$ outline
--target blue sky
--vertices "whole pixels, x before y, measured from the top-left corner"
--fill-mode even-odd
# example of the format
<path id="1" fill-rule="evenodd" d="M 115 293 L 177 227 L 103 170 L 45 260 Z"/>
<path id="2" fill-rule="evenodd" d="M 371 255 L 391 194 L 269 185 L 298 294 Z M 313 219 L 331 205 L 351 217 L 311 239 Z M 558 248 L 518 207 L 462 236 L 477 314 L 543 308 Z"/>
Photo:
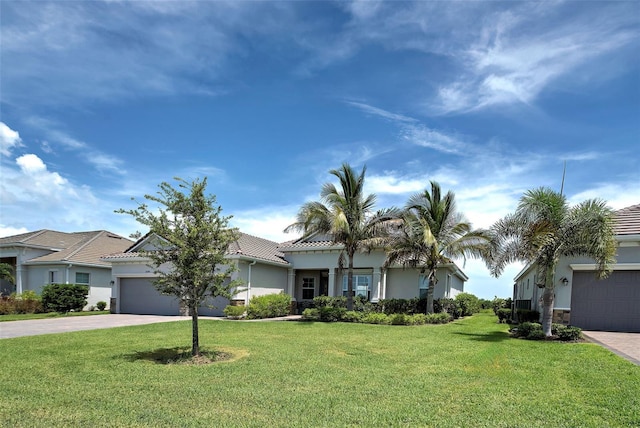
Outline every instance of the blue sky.
<path id="1" fill-rule="evenodd" d="M 210 191 L 242 231 L 278 241 L 294 238 L 281 232 L 304 201 L 317 199 L 321 184 L 330 180 L 328 171 L 346 161 L 357 168 L 367 165 L 367 191 L 378 194 L 378 207 L 401 206 L 432 179 L 456 193 L 460 210 L 478 227 L 485 227 L 514 209 L 523 191 L 540 186 L 560 187 L 563 163 L 567 162 L 565 192 L 572 203 L 593 197 L 605 198 L 614 209 L 640 203 L 640 3 L 635 1 L 469 2 L 99 2 L 1 2 L 0 102 L 0 236 L 44 228 L 67 231 L 106 229 L 126 236 L 140 228 L 131 218 L 113 213 L 116 209 L 133 207 L 130 198 L 154 192 L 161 181 L 208 177 Z M 514 265 L 499 279 L 491 279 L 481 262 L 471 261 L 463 268 L 471 278 L 466 289 L 481 297 L 510 296 L 512 279 L 521 266 Z"/>

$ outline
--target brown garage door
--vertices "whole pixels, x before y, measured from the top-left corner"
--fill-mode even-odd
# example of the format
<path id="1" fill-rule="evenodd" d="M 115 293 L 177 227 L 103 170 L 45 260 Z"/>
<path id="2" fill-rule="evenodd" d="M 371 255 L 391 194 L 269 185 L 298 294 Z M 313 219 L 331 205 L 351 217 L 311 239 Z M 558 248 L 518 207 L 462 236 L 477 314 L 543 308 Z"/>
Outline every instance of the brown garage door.
<path id="1" fill-rule="evenodd" d="M 607 279 L 597 280 L 594 272 L 574 272 L 573 276 L 571 310 L 571 324 L 586 330 L 619 331 L 628 332 L 640 332 L 640 271 L 615 271 Z"/>

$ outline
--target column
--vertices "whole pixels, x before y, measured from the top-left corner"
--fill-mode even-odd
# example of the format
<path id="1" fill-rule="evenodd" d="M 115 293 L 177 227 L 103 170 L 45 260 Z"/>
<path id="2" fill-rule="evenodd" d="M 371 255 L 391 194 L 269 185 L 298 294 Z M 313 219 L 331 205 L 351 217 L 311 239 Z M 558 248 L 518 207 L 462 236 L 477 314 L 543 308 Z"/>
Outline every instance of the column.
<path id="1" fill-rule="evenodd" d="M 381 268 L 374 268 L 373 273 L 372 283 L 376 288 L 375 293 L 373 289 L 372 291 L 372 302 L 377 302 L 381 297 Z"/>
<path id="2" fill-rule="evenodd" d="M 289 270 L 288 268 L 287 286 L 288 294 L 291 296 L 293 301 L 297 300 L 296 299 L 295 294 L 295 270 L 291 268 Z"/>
<path id="3" fill-rule="evenodd" d="M 331 297 L 335 296 L 335 278 L 336 274 L 335 273 L 335 269 L 329 269 L 328 280 L 328 296 L 332 296 Z"/>

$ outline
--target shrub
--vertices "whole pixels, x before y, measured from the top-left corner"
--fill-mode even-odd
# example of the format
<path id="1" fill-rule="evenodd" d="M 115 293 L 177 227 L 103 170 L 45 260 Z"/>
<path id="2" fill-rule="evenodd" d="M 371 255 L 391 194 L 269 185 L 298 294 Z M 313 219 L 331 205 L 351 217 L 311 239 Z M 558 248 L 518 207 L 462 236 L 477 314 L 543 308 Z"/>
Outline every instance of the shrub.
<path id="1" fill-rule="evenodd" d="M 480 308 L 484 310 L 485 309 L 492 309 L 492 301 L 489 301 L 491 300 L 480 298 L 482 299 L 479 299 Z"/>
<path id="2" fill-rule="evenodd" d="M 418 313 L 410 316 L 411 320 L 411 325 L 423 325 L 427 323 L 427 315 L 422 313 Z"/>
<path id="3" fill-rule="evenodd" d="M 461 316 L 469 316 L 480 311 L 480 306 L 479 299 L 475 295 L 468 293 L 461 293 L 455 296 L 455 301 L 459 304 L 461 312 Z"/>
<path id="4" fill-rule="evenodd" d="M 27 290 L 21 294 L 12 293 L 10 296 L 4 296 L 0 298 L 0 314 L 19 314 L 38 313 L 43 312 L 43 310 L 40 297 L 33 290 Z"/>
<path id="5" fill-rule="evenodd" d="M 509 308 L 500 308 L 499 310 L 498 308 L 496 315 L 498 316 L 499 322 L 500 323 L 501 323 L 505 322 L 511 318 L 511 309 Z"/>
<path id="6" fill-rule="evenodd" d="M 246 306 L 239 306 L 229 305 L 225 307 L 223 311 L 226 316 L 233 319 L 238 319 L 243 317 L 246 311 Z"/>
<path id="7" fill-rule="evenodd" d="M 441 299 L 434 300 L 434 313 L 438 313 L 445 312 L 449 314 L 452 318 L 456 319 L 462 316 L 462 310 L 460 304 L 457 300 L 449 298 L 443 298 Z"/>
<path id="8" fill-rule="evenodd" d="M 277 294 L 270 294 L 252 297 L 247 308 L 247 319 L 271 318 L 289 315 L 291 297 L 287 294 L 282 292 Z"/>
<path id="9" fill-rule="evenodd" d="M 314 307 L 318 308 L 327 307 L 339 307 L 346 308 L 346 297 L 342 296 L 316 296 L 313 300 Z"/>
<path id="10" fill-rule="evenodd" d="M 343 315 L 347 312 L 346 308 L 340 307 L 334 307 L 324 306 L 326 307 L 317 308 L 319 311 L 320 321 L 327 322 L 336 322 L 341 320 Z"/>
<path id="11" fill-rule="evenodd" d="M 305 309 L 312 308 L 316 307 L 313 301 L 310 301 L 304 300 L 302 301 L 292 302 L 292 306 L 294 307 L 298 314 L 302 314 L 303 313 Z"/>
<path id="12" fill-rule="evenodd" d="M 544 333 L 543 333 L 541 324 L 534 322 L 523 322 L 516 327 L 513 331 L 515 336 L 524 338 L 529 339 L 533 339 L 538 338 L 539 334 L 542 333 L 542 338 L 544 338 Z"/>
<path id="13" fill-rule="evenodd" d="M 580 328 L 573 326 L 562 326 L 558 328 L 556 334 L 559 340 L 564 341 L 579 341 L 582 337 L 582 331 Z"/>
<path id="14" fill-rule="evenodd" d="M 364 323 L 371 324 L 389 324 L 389 316 L 383 313 L 371 312 L 365 314 L 362 318 L 362 322 Z"/>
<path id="15" fill-rule="evenodd" d="M 403 313 L 396 313 L 398 314 L 393 314 L 388 316 L 388 318 L 389 324 L 394 325 L 409 325 L 411 322 L 411 316 Z"/>
<path id="16" fill-rule="evenodd" d="M 320 319 L 320 313 L 319 309 L 315 308 L 308 308 L 303 311 L 302 316 L 302 320 L 311 321 L 319 321 Z"/>
<path id="17" fill-rule="evenodd" d="M 439 313 L 435 313 L 426 315 L 426 323 L 431 324 L 442 324 L 449 323 L 451 320 L 451 315 L 445 312 L 441 312 Z"/>
<path id="18" fill-rule="evenodd" d="M 419 309 L 421 299 L 414 298 L 412 299 L 384 299 L 379 301 L 379 306 L 381 306 L 381 311 L 388 315 L 393 314 L 411 314 L 423 312 L 426 310 L 426 299 L 424 299 L 425 305 L 421 312 Z"/>
<path id="19" fill-rule="evenodd" d="M 56 312 L 65 313 L 71 311 L 81 311 L 83 307 L 87 304 L 87 298 L 89 290 L 89 286 L 78 284 L 48 284 L 43 287 L 42 292 L 42 304 L 45 311 L 50 312 Z"/>
<path id="20" fill-rule="evenodd" d="M 354 311 L 346 311 L 342 316 L 342 321 L 345 322 L 349 322 L 358 323 L 362 322 L 363 316 L 364 316 L 362 312 Z"/>
<path id="21" fill-rule="evenodd" d="M 103 301 L 98 301 L 100 302 L 97 302 L 96 306 L 99 311 L 102 311 L 106 309 L 107 303 Z"/>
<path id="22" fill-rule="evenodd" d="M 533 323 L 537 323 L 538 322 L 540 318 L 540 314 L 538 311 L 526 309 L 517 309 L 518 322 L 522 323 L 529 322 Z"/>
<path id="23" fill-rule="evenodd" d="M 495 315 L 498 315 L 498 311 L 501 309 L 507 308 L 507 306 L 505 306 L 505 299 L 499 298 L 496 296 L 491 302 L 491 308 L 492 308 Z"/>

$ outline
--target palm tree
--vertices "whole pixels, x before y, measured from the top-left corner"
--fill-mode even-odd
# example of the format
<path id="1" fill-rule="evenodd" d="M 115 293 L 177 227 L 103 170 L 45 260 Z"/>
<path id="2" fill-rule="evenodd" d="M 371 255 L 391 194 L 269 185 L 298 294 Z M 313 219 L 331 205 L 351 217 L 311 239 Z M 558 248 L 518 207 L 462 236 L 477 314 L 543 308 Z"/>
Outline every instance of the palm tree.
<path id="1" fill-rule="evenodd" d="M 337 264 L 342 268 L 344 264 L 345 255 L 347 260 L 347 306 L 348 310 L 353 310 L 353 269 L 355 253 L 360 250 L 367 250 L 376 237 L 380 236 L 382 224 L 394 216 L 395 211 L 391 209 L 374 212 L 376 198 L 374 194 L 364 195 L 365 165 L 359 176 L 348 163 L 344 163 L 339 169 L 328 171 L 339 179 L 339 188 L 331 183 L 325 183 L 321 190 L 321 201 L 314 201 L 303 204 L 297 215 L 296 222 L 286 228 L 285 232 L 296 231 L 301 232 L 304 238 L 317 234 L 327 234 L 335 244 L 343 245 Z"/>
<path id="2" fill-rule="evenodd" d="M 15 282 L 14 271 L 13 267 L 11 264 L 5 263 L 0 263 L 0 279 L 3 280 L 13 283 Z"/>
<path id="3" fill-rule="evenodd" d="M 449 190 L 443 199 L 440 186 L 436 181 L 431 181 L 431 191 L 426 190 L 414 195 L 410 198 L 402 215 L 402 226 L 399 232 L 391 236 L 385 266 L 400 264 L 404 267 L 419 268 L 422 274 L 427 273 L 428 282 L 427 297 L 427 313 L 433 313 L 433 299 L 434 289 L 437 282 L 437 270 L 441 266 L 452 262 L 454 258 L 481 257 L 488 241 L 485 232 L 481 230 L 473 231 L 470 223 L 466 221 L 463 215 L 456 210 L 455 194 Z"/>
<path id="4" fill-rule="evenodd" d="M 527 191 L 521 198 L 515 212 L 498 221 L 491 227 L 492 241 L 491 248 L 487 254 L 487 265 L 494 276 L 499 276 L 508 264 L 515 261 L 520 261 L 537 266 L 538 286 L 543 287 L 543 329 L 546 336 L 551 336 L 551 330 L 554 302 L 554 274 L 559 257 L 585 256 L 593 258 L 597 264 L 597 275 L 602 279 L 610 274 L 610 264 L 615 262 L 616 246 L 612 213 L 604 201 L 598 199 L 588 200 L 573 207 L 569 206 L 563 195 L 548 188 L 541 188 Z"/>

